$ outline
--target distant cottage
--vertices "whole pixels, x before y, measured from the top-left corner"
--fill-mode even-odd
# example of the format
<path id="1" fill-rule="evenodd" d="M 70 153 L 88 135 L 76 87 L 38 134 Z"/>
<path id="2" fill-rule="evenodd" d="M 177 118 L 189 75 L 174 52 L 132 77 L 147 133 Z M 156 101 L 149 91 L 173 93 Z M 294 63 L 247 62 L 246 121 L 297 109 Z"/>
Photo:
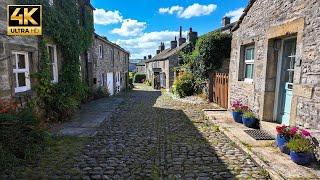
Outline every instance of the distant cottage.
<path id="1" fill-rule="evenodd" d="M 146 67 L 147 79 L 152 82 L 153 87 L 157 89 L 164 88 L 170 90 L 173 84 L 176 74 L 175 68 L 180 66 L 179 59 L 179 53 L 183 51 L 187 52 L 191 52 L 194 48 L 196 41 L 198 37 L 198 32 L 193 32 L 191 27 L 188 33 L 188 39 L 182 37 L 182 27 L 180 27 L 180 35 L 178 40 L 175 38 L 170 44 L 170 48 L 165 49 L 165 44 L 161 43 L 158 50 L 156 50 L 156 54 L 152 59 L 150 55 L 146 63 Z"/>

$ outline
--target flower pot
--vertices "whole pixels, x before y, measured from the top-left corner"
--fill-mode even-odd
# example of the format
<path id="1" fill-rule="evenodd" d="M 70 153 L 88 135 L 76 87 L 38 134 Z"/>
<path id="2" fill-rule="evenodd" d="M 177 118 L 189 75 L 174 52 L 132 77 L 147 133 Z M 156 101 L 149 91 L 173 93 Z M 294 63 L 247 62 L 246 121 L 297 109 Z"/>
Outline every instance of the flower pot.
<path id="1" fill-rule="evenodd" d="M 235 122 L 242 123 L 242 112 L 232 112 L 233 120 L 234 118 Z"/>
<path id="2" fill-rule="evenodd" d="M 290 150 L 288 149 L 286 145 L 287 145 L 288 141 L 284 136 L 278 134 L 276 138 L 276 142 L 278 147 L 279 147 L 280 151 L 286 154 L 290 154 Z"/>
<path id="3" fill-rule="evenodd" d="M 312 160 L 313 155 L 310 153 L 299 153 L 292 151 L 290 151 L 290 154 L 291 160 L 297 164 L 301 165 L 305 165 L 309 164 Z"/>
<path id="4" fill-rule="evenodd" d="M 246 118 L 242 117 L 242 121 L 245 126 L 250 128 L 254 128 L 256 124 L 257 120 L 258 119 L 252 118 Z"/>

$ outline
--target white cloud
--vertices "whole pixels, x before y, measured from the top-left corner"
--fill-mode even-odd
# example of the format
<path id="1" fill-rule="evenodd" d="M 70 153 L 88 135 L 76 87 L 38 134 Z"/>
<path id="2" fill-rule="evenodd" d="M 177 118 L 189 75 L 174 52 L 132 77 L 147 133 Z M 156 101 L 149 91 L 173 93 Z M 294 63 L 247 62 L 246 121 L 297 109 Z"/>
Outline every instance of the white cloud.
<path id="1" fill-rule="evenodd" d="M 119 11 L 107 11 L 103 9 L 98 9 L 94 10 L 94 20 L 95 24 L 106 25 L 112 24 L 116 24 L 122 22 L 122 17 Z"/>
<path id="2" fill-rule="evenodd" d="M 235 22 L 235 21 L 239 20 L 239 19 L 242 14 L 244 10 L 244 8 L 242 7 L 228 12 L 224 15 L 226 16 L 229 17 L 231 17 L 231 22 Z"/>
<path id="3" fill-rule="evenodd" d="M 192 17 L 204 16 L 207 15 L 211 14 L 215 9 L 216 11 L 217 5 L 213 4 L 205 5 L 201 5 L 197 3 L 194 4 L 186 8 L 179 16 L 180 17 L 188 19 Z"/>
<path id="4" fill-rule="evenodd" d="M 164 14 L 166 13 L 171 14 L 178 13 L 176 14 L 181 14 L 183 12 L 184 8 L 180 6 L 176 5 L 177 6 L 173 6 L 169 8 L 160 8 L 159 11 L 160 14 Z"/>
<path id="5" fill-rule="evenodd" d="M 122 39 L 118 39 L 115 43 L 126 49 L 130 52 L 131 52 L 131 58 L 135 59 L 136 58 L 143 58 L 143 56 L 150 55 L 148 54 L 154 55 L 160 44 L 160 42 L 164 42 L 167 48 L 171 47 L 170 46 L 170 41 L 174 40 L 175 35 L 178 39 L 179 33 L 178 31 L 172 31 L 166 30 L 164 31 L 160 31 L 145 33 L 139 37 L 124 40 Z M 184 38 L 187 34 L 187 31 L 183 32 L 183 34 Z"/>
<path id="6" fill-rule="evenodd" d="M 124 37 L 131 36 L 137 36 L 142 34 L 144 29 L 146 28 L 146 22 L 140 22 L 136 20 L 132 19 L 124 19 L 120 28 L 116 28 L 111 31 L 111 33 L 120 35 L 121 36 L 126 36 Z"/>
<path id="7" fill-rule="evenodd" d="M 213 4 L 205 5 L 201 5 L 197 3 L 193 3 L 195 4 L 189 6 L 185 8 L 177 5 L 175 6 L 164 8 L 160 8 L 159 11 L 160 14 L 176 14 L 178 17 L 188 19 L 194 17 L 203 16 L 211 14 L 212 12 L 216 10 L 217 6 L 218 5 Z"/>

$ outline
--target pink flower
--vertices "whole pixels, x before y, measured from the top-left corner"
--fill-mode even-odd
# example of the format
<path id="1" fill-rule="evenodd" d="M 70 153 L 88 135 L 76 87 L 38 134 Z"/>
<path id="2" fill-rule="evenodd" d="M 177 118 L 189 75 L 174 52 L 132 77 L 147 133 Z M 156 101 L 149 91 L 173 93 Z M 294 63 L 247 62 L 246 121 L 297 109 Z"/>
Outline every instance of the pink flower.
<path id="1" fill-rule="evenodd" d="M 296 127 L 292 127 L 290 130 L 290 135 L 293 135 L 291 136 L 295 135 L 298 130 L 298 128 Z"/>
<path id="2" fill-rule="evenodd" d="M 301 135 L 305 137 L 311 136 L 310 132 L 306 131 L 308 130 L 303 129 L 301 132 Z"/>

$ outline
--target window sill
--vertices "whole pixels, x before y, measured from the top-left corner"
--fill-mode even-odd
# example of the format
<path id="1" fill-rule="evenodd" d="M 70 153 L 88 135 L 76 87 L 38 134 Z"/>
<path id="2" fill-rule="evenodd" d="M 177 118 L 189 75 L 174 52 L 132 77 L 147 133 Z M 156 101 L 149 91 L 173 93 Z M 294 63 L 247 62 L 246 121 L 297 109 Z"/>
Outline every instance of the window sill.
<path id="1" fill-rule="evenodd" d="M 248 84 L 253 84 L 253 79 L 245 79 L 244 82 Z"/>

